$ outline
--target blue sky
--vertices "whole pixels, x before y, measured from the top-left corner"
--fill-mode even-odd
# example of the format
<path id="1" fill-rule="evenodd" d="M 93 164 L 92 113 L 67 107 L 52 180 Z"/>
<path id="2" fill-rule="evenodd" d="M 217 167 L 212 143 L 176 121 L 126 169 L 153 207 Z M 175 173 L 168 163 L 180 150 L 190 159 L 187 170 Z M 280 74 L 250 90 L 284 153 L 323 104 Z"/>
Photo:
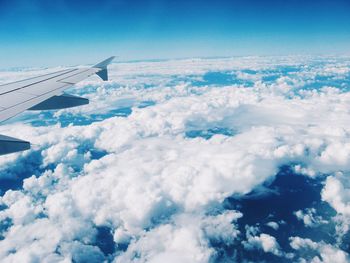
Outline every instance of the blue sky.
<path id="1" fill-rule="evenodd" d="M 51 66 L 63 64 L 90 63 L 110 55 L 118 55 L 120 60 L 206 56 L 269 55 L 292 54 L 321 54 L 350 53 L 350 2 L 345 0 L 321 0 L 317 1 L 303 0 L 278 1 L 270 0 L 263 1 L 257 0 L 238 1 L 218 0 L 214 1 L 156 0 L 135 1 L 119 0 L 82 1 L 54 0 L 0 0 L 0 67 L 27 66 Z"/>

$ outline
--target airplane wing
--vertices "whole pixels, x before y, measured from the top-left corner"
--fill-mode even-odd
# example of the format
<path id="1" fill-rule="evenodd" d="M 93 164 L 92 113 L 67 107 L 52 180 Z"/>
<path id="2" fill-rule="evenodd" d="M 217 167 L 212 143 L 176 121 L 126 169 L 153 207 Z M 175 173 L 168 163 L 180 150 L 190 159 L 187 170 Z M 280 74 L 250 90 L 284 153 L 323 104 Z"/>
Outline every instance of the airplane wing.
<path id="1" fill-rule="evenodd" d="M 0 123 L 26 110 L 39 110 L 60 109 L 82 105 L 88 103 L 87 99 L 82 98 L 66 94 L 62 94 L 64 90 L 70 87 L 94 74 L 96 74 L 104 80 L 108 80 L 107 67 L 115 57 L 111 57 L 89 68 L 75 68 L 63 70 L 16 82 L 0 85 Z M 20 151 L 25 150 L 30 148 L 30 143 L 28 142 L 6 136 L 0 135 L 0 155 Z"/>

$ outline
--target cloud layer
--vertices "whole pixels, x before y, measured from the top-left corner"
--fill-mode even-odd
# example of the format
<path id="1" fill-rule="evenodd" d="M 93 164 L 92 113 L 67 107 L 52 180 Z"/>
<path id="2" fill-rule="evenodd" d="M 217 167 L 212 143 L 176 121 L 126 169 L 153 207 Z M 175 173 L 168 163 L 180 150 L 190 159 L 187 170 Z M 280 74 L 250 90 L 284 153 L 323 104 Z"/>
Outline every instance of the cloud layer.
<path id="1" fill-rule="evenodd" d="M 6 262 L 59 262 L 66 260 L 100 262 L 104 260 L 119 262 L 202 262 L 219 260 L 220 247 L 236 247 L 237 252 L 225 257 L 235 258 L 239 252 L 237 243 L 243 243 L 246 251 L 261 251 L 274 257 L 289 260 L 309 259 L 326 262 L 335 254 L 341 263 L 348 260 L 348 254 L 342 250 L 341 242 L 348 229 L 349 184 L 347 175 L 350 162 L 350 146 L 349 83 L 350 61 L 346 58 L 322 58 L 292 57 L 270 58 L 249 57 L 230 59 L 201 59 L 113 64 L 111 68 L 111 81 L 103 83 L 93 78 L 80 84 L 70 92 L 88 97 L 91 102 L 88 106 L 55 112 L 25 113 L 1 127 L 1 133 L 32 140 L 33 149 L 28 152 L 1 157 L 1 180 L 17 177 L 22 186 L 3 188 L 1 217 L 3 238 L 0 242 L 0 258 Z M 331 245 L 325 242 L 315 245 L 313 240 L 290 236 L 290 252 L 284 250 L 275 237 L 251 226 L 244 233 L 239 222 L 245 216 L 238 209 L 227 210 L 221 205 L 229 197 L 245 198 L 248 193 L 272 182 L 282 166 L 290 166 L 298 174 L 325 181 L 321 199 L 335 210 L 336 216 L 328 219 L 336 225 L 338 243 Z M 328 221 L 319 216 L 315 207 L 295 211 L 295 218 L 309 227 L 322 225 Z M 4 82 L 49 71 L 31 70 L 20 72 L 2 72 L 0 78 Z M 277 231 L 280 224 L 270 221 L 270 230 Z M 308 249 L 312 258 L 300 253 L 304 249 Z M 111 240 L 106 246 L 101 240 Z"/>

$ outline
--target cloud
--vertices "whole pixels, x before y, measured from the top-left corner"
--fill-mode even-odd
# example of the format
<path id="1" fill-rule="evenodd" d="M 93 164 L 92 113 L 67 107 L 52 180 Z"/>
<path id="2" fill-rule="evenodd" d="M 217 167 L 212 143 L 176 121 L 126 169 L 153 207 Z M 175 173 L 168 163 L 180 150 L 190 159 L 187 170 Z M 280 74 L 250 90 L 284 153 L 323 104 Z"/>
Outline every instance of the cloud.
<path id="1" fill-rule="evenodd" d="M 303 221 L 304 225 L 308 227 L 316 227 L 320 225 L 321 224 L 325 224 L 329 223 L 327 221 L 322 219 L 322 217 L 316 215 L 317 212 L 315 208 L 308 208 L 303 211 L 304 210 L 299 210 L 294 213 L 298 220 Z"/>
<path id="2" fill-rule="evenodd" d="M 73 92 L 90 98 L 90 105 L 51 113 L 26 113 L 1 127 L 4 134 L 31 140 L 34 149 L 24 153 L 1 157 L 1 179 L 26 174 L 22 189 L 6 192 L 0 199 L 4 208 L 0 213 L 0 219 L 11 223 L 2 232 L 4 239 L 0 241 L 0 258 L 14 263 L 22 258 L 28 261 L 51 261 L 68 260 L 83 261 L 87 258 L 101 261 L 106 259 L 125 263 L 138 257 L 140 262 L 149 261 L 205 262 L 216 256 L 215 244 L 234 245 L 238 239 L 249 249 L 257 249 L 278 256 L 285 255 L 276 238 L 266 233 L 252 233 L 244 241 L 238 227 L 242 212 L 222 210 L 222 201 L 233 195 L 242 197 L 263 183 L 271 182 L 282 165 L 292 165 L 297 172 L 313 177 L 344 170 L 344 177 L 328 176 L 322 196 L 339 214 L 347 215 L 347 186 L 341 186 L 346 182 L 350 152 L 349 144 L 350 118 L 347 111 L 350 95 L 335 88 L 303 89 L 303 85 L 313 84 L 326 67 L 342 68 L 338 71 L 330 69 L 325 77 L 344 78 L 346 66 L 326 61 L 324 65 L 312 66 L 312 59 L 300 57 L 277 58 L 204 59 L 112 64 L 110 81 L 103 84 L 94 79 L 79 83 Z M 235 74 L 241 81 L 224 86 L 213 83 L 197 87 L 193 81 L 201 79 L 207 71 L 228 71 Z M 97 244 L 98 227 L 106 227 L 113 238 L 111 255 L 104 254 Z M 1 81 L 13 80 L 19 76 L 35 75 L 38 71 L 15 73 L 0 73 Z M 297 211 L 298 218 L 313 223 L 317 217 L 311 209 Z M 187 136 L 189 131 L 210 131 L 214 134 L 209 138 Z M 131 113 L 119 115 L 120 108 L 127 108 Z M 267 225 L 277 231 L 278 224 L 271 222 Z M 215 134 L 222 129 L 233 131 L 225 134 Z M 328 247 L 324 247 L 325 255 L 331 255 Z M 272 82 L 264 79 L 276 75 Z M 139 107 L 150 101 L 149 107 Z M 295 240 L 293 248 L 298 246 Z"/>
<path id="3" fill-rule="evenodd" d="M 349 179 L 348 175 L 342 172 L 338 172 L 333 175 L 326 177 L 325 184 L 321 192 L 322 200 L 326 202 L 336 211 L 336 216 L 332 219 L 336 226 L 336 234 L 337 242 L 340 243 L 342 242 L 344 236 L 348 233 L 350 226 L 349 220 L 350 218 L 350 190 Z"/>
<path id="4" fill-rule="evenodd" d="M 267 253 L 271 253 L 277 256 L 282 256 L 282 251 L 281 253 L 280 247 L 278 243 L 274 237 L 264 233 L 263 233 L 258 236 L 256 236 L 248 235 L 247 241 L 244 242 L 244 247 L 249 250 L 256 249 L 261 249 L 265 252 Z"/>
<path id="5" fill-rule="evenodd" d="M 214 215 L 206 217 L 200 217 L 196 214 L 184 215 L 174 218 L 174 223 L 162 225 L 142 234 L 142 236 L 134 241 L 132 241 L 127 250 L 122 256 L 116 259 L 116 262 L 131 262 L 135 254 L 139 255 L 140 261 L 155 262 L 204 262 L 209 260 L 214 253 L 209 244 L 210 242 L 226 244 L 227 245 L 232 244 L 238 237 L 239 231 L 236 229 L 235 222 L 243 215 L 235 211 L 227 211 L 222 214 Z"/>
<path id="6" fill-rule="evenodd" d="M 340 249 L 335 246 L 330 245 L 323 242 L 315 242 L 309 239 L 305 238 L 295 237 L 290 237 L 290 244 L 293 249 L 298 251 L 300 250 L 304 250 L 304 255 L 306 252 L 307 258 L 301 258 L 301 260 L 312 262 L 317 263 L 315 262 L 332 263 L 330 262 L 342 263 L 349 262 L 350 259 L 348 253 Z"/>
<path id="7" fill-rule="evenodd" d="M 271 221 L 266 224 L 266 225 L 277 231 L 279 228 L 279 224 L 275 222 Z"/>
<path id="8" fill-rule="evenodd" d="M 347 187 L 349 180 L 343 173 L 339 172 L 334 176 L 328 176 L 325 183 L 325 186 L 322 191 L 322 199 L 328 202 L 338 213 L 343 214 L 349 216 L 350 214 L 350 203 L 349 205 L 350 197 L 350 191 Z"/>

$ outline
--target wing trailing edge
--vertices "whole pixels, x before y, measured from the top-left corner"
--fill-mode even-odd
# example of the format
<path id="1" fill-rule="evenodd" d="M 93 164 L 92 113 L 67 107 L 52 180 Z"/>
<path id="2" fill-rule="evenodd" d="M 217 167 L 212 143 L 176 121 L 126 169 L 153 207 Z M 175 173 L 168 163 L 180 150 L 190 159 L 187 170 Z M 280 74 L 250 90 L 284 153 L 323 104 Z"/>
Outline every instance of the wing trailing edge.
<path id="1" fill-rule="evenodd" d="M 64 95 L 54 96 L 28 109 L 29 110 L 55 110 L 69 108 L 88 104 L 89 100 L 88 99 L 68 94 L 62 94 Z"/>
<path id="2" fill-rule="evenodd" d="M 25 141 L 11 137 L 2 135 L 0 135 L 0 155 L 8 154 L 17 152 L 24 151 L 30 149 L 30 143 L 27 141 Z"/>

